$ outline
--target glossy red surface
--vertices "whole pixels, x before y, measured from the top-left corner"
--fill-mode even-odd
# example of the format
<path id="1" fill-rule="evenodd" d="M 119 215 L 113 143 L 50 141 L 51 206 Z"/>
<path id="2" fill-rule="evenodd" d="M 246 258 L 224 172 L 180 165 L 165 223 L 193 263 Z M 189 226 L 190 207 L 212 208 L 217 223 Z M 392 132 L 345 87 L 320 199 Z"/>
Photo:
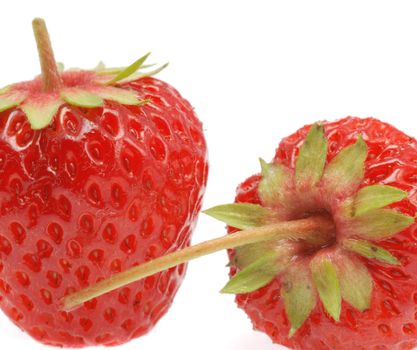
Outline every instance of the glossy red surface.
<path id="1" fill-rule="evenodd" d="M 185 274 L 185 265 L 154 275 L 86 303 L 81 308 L 68 312 L 60 310 L 59 301 L 65 295 L 135 265 L 188 245 L 200 209 L 208 172 L 205 141 L 201 125 L 189 103 L 171 86 L 154 78 L 146 78 L 124 84 L 125 88 L 133 89 L 141 99 L 150 99 L 151 103 L 138 107 L 106 102 L 103 108 L 85 109 L 67 106 L 61 107 L 52 125 L 40 131 L 33 131 L 20 109 L 0 113 L 0 305 L 3 311 L 22 329 L 41 342 L 52 345 L 78 347 L 97 344 L 116 345 L 147 333 L 168 310 Z"/>
<path id="2" fill-rule="evenodd" d="M 288 340 L 289 324 L 280 295 L 281 282 L 279 276 L 268 285 L 250 294 L 238 295 L 236 299 L 239 306 L 245 311 L 252 321 L 254 328 L 269 335 L 274 342 L 285 345 L 292 349 L 313 350 L 411 350 L 417 345 L 417 225 L 415 224 L 394 237 L 378 243 L 395 255 L 401 262 L 401 266 L 391 266 L 364 259 L 374 279 L 374 285 L 371 309 L 362 313 L 344 302 L 342 306 L 341 321 L 337 323 L 327 315 L 319 302 L 310 316 L 300 329 L 292 338 Z M 346 118 L 335 122 L 324 122 L 326 134 L 329 140 L 329 150 L 328 159 L 333 158 L 341 149 L 354 142 L 359 134 L 363 135 L 368 147 L 365 176 L 362 186 L 378 183 L 396 186 L 409 192 L 409 198 L 391 206 L 410 216 L 415 216 L 417 208 L 417 141 L 389 125 L 372 118 Z M 305 126 L 294 134 L 282 140 L 276 152 L 275 161 L 280 162 L 294 169 L 296 157 L 309 128 Z M 258 195 L 259 174 L 249 178 L 238 187 L 236 201 L 243 202 L 260 203 Z"/>

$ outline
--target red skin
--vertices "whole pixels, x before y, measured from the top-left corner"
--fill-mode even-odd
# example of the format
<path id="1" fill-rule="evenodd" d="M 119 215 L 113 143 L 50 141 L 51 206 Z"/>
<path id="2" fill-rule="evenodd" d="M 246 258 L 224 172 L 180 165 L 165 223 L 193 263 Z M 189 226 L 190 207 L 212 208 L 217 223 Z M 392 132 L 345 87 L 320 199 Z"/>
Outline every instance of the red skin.
<path id="1" fill-rule="evenodd" d="M 18 326 L 43 343 L 56 346 L 79 347 L 90 345 L 117 345 L 147 333 L 168 310 L 184 276 L 184 265 L 157 274 L 100 297 L 71 312 L 60 310 L 60 299 L 65 295 L 135 265 L 187 246 L 200 209 L 208 172 L 205 141 L 201 125 L 189 103 L 171 86 L 154 78 L 145 78 L 123 85 L 136 91 L 140 99 L 151 99 L 150 103 L 140 107 L 124 106 L 114 102 L 105 102 L 104 108 L 84 109 L 66 106 L 61 107 L 52 125 L 40 131 L 32 131 L 21 110 L 10 110 L 0 114 L 0 211 L 0 304 L 2 309 Z"/>
<path id="2" fill-rule="evenodd" d="M 339 324 L 328 316 L 319 302 L 305 323 L 292 338 L 288 340 L 289 324 L 280 295 L 280 279 L 276 278 L 270 284 L 255 292 L 236 296 L 237 303 L 248 315 L 252 321 L 254 328 L 268 334 L 274 342 L 285 345 L 292 349 L 313 350 L 412 350 L 417 343 L 417 225 L 415 224 L 393 237 L 378 244 L 395 255 L 402 262 L 400 267 L 386 265 L 364 259 L 374 279 L 374 285 L 371 310 L 361 313 L 344 302 Z M 363 119 L 349 117 L 335 122 L 324 122 L 326 134 L 329 140 L 329 151 L 328 160 L 334 157 L 341 149 L 354 142 L 359 134 L 363 135 L 368 147 L 365 176 L 362 186 L 379 183 L 398 187 L 409 192 L 409 198 L 391 206 L 408 215 L 415 216 L 417 206 L 417 141 L 387 124 L 371 118 Z M 294 169 L 296 156 L 309 128 L 305 126 L 294 134 L 282 140 L 276 152 L 274 159 Z M 248 179 L 238 187 L 236 201 L 243 202 L 260 203 L 257 191 L 260 176 L 256 175 Z"/>

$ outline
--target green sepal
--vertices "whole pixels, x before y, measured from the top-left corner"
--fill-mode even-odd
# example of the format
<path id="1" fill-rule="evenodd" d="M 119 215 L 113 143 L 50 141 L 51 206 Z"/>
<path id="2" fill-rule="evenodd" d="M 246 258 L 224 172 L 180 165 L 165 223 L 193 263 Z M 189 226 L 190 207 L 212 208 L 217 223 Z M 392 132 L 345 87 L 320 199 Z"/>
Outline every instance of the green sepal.
<path id="1" fill-rule="evenodd" d="M 373 284 L 372 278 L 365 265 L 357 259 L 353 257 L 350 257 L 344 254 L 339 254 L 335 260 L 337 270 L 337 274 L 340 284 L 342 298 L 352 306 L 362 312 L 370 308 Z"/>
<path id="2" fill-rule="evenodd" d="M 371 210 L 385 207 L 386 206 L 399 201 L 407 197 L 408 193 L 398 188 L 386 185 L 373 185 L 364 187 L 358 191 L 354 199 L 354 215 L 360 215 Z"/>
<path id="3" fill-rule="evenodd" d="M 281 291 L 281 295 L 284 301 L 284 304 L 287 317 L 290 323 L 289 337 L 292 337 L 309 316 L 311 312 L 314 308 L 317 302 L 317 295 L 310 273 L 310 271 L 303 266 L 299 265 L 294 265 L 284 274 Z"/>
<path id="4" fill-rule="evenodd" d="M 315 287 L 316 287 L 321 301 L 326 311 L 335 321 L 339 321 L 341 309 L 341 290 L 336 268 L 332 262 L 328 257 L 318 256 L 312 259 L 310 266 Z"/>
<path id="5" fill-rule="evenodd" d="M 264 255 L 274 253 L 274 244 L 270 241 L 265 241 L 263 242 L 259 242 L 238 247 L 234 249 L 234 258 L 232 262 L 231 260 L 231 265 L 242 269 L 248 266 Z M 283 243 L 282 241 L 279 243 Z"/>
<path id="6" fill-rule="evenodd" d="M 146 72 L 134 74 L 130 77 L 129 78 L 124 80 L 125 81 L 129 81 L 143 78 L 153 76 L 157 74 L 166 68 L 169 64 L 168 62 L 153 70 Z M 140 67 L 143 68 L 147 68 L 144 66 Z"/>
<path id="7" fill-rule="evenodd" d="M 368 211 L 361 215 L 358 215 L 350 218 L 346 224 L 349 235 L 353 235 L 367 239 L 376 240 L 388 238 L 403 230 L 413 224 L 415 219 L 412 217 L 405 215 L 394 210 L 386 209 L 373 209 L 375 210 Z"/>
<path id="8" fill-rule="evenodd" d="M 239 294 L 249 293 L 257 290 L 263 287 L 272 281 L 287 265 L 279 261 L 279 255 L 274 253 L 262 256 L 232 277 L 226 285 L 221 291 L 222 293 Z"/>
<path id="9" fill-rule="evenodd" d="M 370 259 L 374 259 L 388 264 L 394 265 L 398 265 L 400 264 L 399 260 L 388 251 L 381 247 L 370 242 L 365 240 L 351 239 L 345 239 L 342 243 L 343 248 L 347 250 L 358 254 L 362 256 Z"/>
<path id="10" fill-rule="evenodd" d="M 93 70 L 97 73 L 101 75 L 114 75 L 118 74 L 123 71 L 126 67 L 106 67 L 104 63 L 105 62 L 100 61 L 97 65 Z M 148 64 L 144 65 L 145 64 L 141 65 L 140 69 L 144 69 L 152 67 L 156 65 L 157 64 Z"/>
<path id="11" fill-rule="evenodd" d="M 273 216 L 273 211 L 256 204 L 244 203 L 235 203 L 233 204 L 219 205 L 203 211 L 206 214 L 231 226 L 241 229 L 246 229 L 263 225 L 268 223 Z"/>
<path id="12" fill-rule="evenodd" d="M 0 97 L 0 112 L 2 112 L 12 108 L 18 106 L 22 101 L 7 99 L 9 98 L 4 98 Z"/>
<path id="13" fill-rule="evenodd" d="M 143 64 L 146 60 L 150 54 L 150 52 L 148 53 L 137 60 L 132 64 L 125 68 L 121 71 L 114 77 L 105 84 L 108 85 L 112 85 L 122 80 L 127 78 L 133 74 L 139 69 L 140 69 Z"/>
<path id="14" fill-rule="evenodd" d="M 12 108 L 18 106 L 26 99 L 27 95 L 26 93 L 20 92 L 12 93 L 8 93 L 7 90 L 5 95 L 0 96 L 0 112 L 2 112 Z"/>
<path id="15" fill-rule="evenodd" d="M 33 130 L 37 130 L 42 129 L 49 125 L 57 112 L 59 108 L 63 103 L 63 100 L 53 98 L 49 101 L 43 101 L 39 102 L 35 100 L 29 100 L 24 103 L 21 108 L 25 113 L 30 124 Z"/>
<path id="16" fill-rule="evenodd" d="M 246 245 L 239 247 L 234 248 L 234 256 L 231 262 L 232 265 L 239 268 L 241 270 L 248 266 L 257 260 L 261 257 L 268 255 L 274 254 L 278 256 L 281 261 L 289 260 L 295 255 L 297 254 L 298 249 L 297 243 L 293 241 L 289 240 L 272 240 L 268 241 L 264 241 Z"/>
<path id="17" fill-rule="evenodd" d="M 288 169 L 284 166 L 280 164 L 276 163 L 267 163 L 262 159 L 260 157 L 261 173 L 262 177 L 260 181 L 258 189 L 258 193 L 261 199 L 263 204 L 269 206 L 273 206 L 280 203 L 282 200 L 283 193 L 289 184 L 289 180 L 291 177 Z"/>
<path id="18" fill-rule="evenodd" d="M 317 124 L 311 125 L 311 127 L 300 150 L 296 163 L 296 170 L 295 174 L 297 187 L 300 189 L 309 189 L 316 185 L 321 180 L 326 162 L 327 152 L 327 140 L 324 133 L 324 126 Z"/>
<path id="19" fill-rule="evenodd" d="M 323 182 L 324 182 L 329 195 L 333 196 L 348 191 L 348 192 L 353 191 L 358 187 L 362 180 L 364 175 L 364 163 L 367 156 L 367 146 L 360 134 L 357 140 L 354 144 L 341 150 L 325 168 L 323 176 Z"/>
<path id="20" fill-rule="evenodd" d="M 115 101 L 125 105 L 141 105 L 145 104 L 149 102 L 149 100 L 139 100 L 134 92 L 129 90 L 109 86 L 98 89 L 94 92 L 103 99 Z"/>
<path id="21" fill-rule="evenodd" d="M 70 88 L 68 89 L 64 89 L 61 93 L 62 99 L 71 105 L 88 108 L 102 107 L 103 103 L 103 98 L 94 93 L 84 90 L 77 88 Z"/>

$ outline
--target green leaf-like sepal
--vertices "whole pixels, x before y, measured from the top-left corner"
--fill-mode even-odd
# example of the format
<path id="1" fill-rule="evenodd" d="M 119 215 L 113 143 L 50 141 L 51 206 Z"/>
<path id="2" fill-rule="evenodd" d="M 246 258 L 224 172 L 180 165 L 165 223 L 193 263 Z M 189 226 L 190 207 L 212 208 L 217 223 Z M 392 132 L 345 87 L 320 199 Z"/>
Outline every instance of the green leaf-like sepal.
<path id="1" fill-rule="evenodd" d="M 153 76 L 157 74 L 166 68 L 169 64 L 170 63 L 166 63 L 161 66 L 153 70 L 145 72 L 134 74 L 130 77 L 132 78 L 125 79 L 124 81 L 129 81 L 143 78 Z M 145 66 L 140 67 L 143 68 L 145 68 Z"/>
<path id="2" fill-rule="evenodd" d="M 31 100 L 25 101 L 21 107 L 27 117 L 32 129 L 37 130 L 42 129 L 49 125 L 57 112 L 59 108 L 63 103 L 63 101 L 59 99 L 53 98 L 48 101 L 42 100 L 43 101 Z"/>
<path id="3" fill-rule="evenodd" d="M 103 62 L 99 62 L 97 66 L 94 69 L 95 72 L 101 75 L 116 75 L 123 71 L 126 68 L 124 67 L 106 67 L 104 63 Z M 144 65 L 145 64 L 141 65 L 140 69 L 144 69 L 149 68 L 155 66 L 155 64 L 148 64 Z"/>
<path id="4" fill-rule="evenodd" d="M 231 265 L 235 266 L 241 269 L 246 267 L 254 262 L 262 256 L 274 253 L 275 249 L 274 244 L 268 240 L 263 242 L 259 242 L 238 247 L 234 249 L 234 258 L 232 262 L 231 260 Z M 284 244 L 281 240 L 280 248 L 284 248 Z"/>
<path id="5" fill-rule="evenodd" d="M 341 290 L 336 268 L 330 259 L 324 256 L 317 256 L 311 260 L 310 266 L 313 278 L 314 284 L 317 289 L 318 293 L 324 307 L 328 313 L 335 321 L 339 321 L 341 309 Z"/>
<path id="6" fill-rule="evenodd" d="M 262 159 L 260 159 L 261 168 L 262 172 L 261 171 L 262 178 L 259 183 L 258 192 L 263 204 L 269 206 L 275 206 L 281 202 L 282 202 L 284 193 L 289 184 L 291 177 L 289 169 L 282 165 L 277 163 L 267 163 Z"/>
<path id="7" fill-rule="evenodd" d="M 322 177 L 327 155 L 327 140 L 325 136 L 323 126 L 318 124 L 314 124 L 307 135 L 299 153 L 296 163 L 296 184 L 299 189 L 310 189 L 318 183 Z"/>
<path id="8" fill-rule="evenodd" d="M 354 257 L 351 257 L 344 254 L 339 254 L 335 260 L 336 261 L 337 273 L 340 284 L 342 298 L 351 305 L 362 312 L 370 308 L 373 284 L 372 278 L 364 264 Z"/>
<path id="9" fill-rule="evenodd" d="M 121 71 L 113 78 L 106 83 L 106 85 L 112 85 L 122 80 L 127 78 L 133 74 L 138 70 L 139 70 L 150 54 L 151 53 L 147 53 L 147 54 L 143 56 L 137 60 L 132 64 L 125 68 Z"/>
<path id="10" fill-rule="evenodd" d="M 148 71 L 144 72 L 143 69 L 149 68 L 155 66 L 155 64 L 141 64 L 137 71 L 134 72 L 122 79 L 118 80 L 119 81 L 128 82 L 146 77 L 154 76 L 166 68 L 170 63 L 166 63 L 161 66 L 153 70 Z M 120 75 L 127 68 L 123 67 L 115 67 L 109 68 L 105 67 L 104 63 L 100 62 L 94 70 L 99 75 L 104 77 L 114 75 Z M 111 82 L 107 81 L 106 84 L 111 86 L 117 82 Z M 101 79 L 98 80 L 101 81 Z"/>
<path id="11" fill-rule="evenodd" d="M 61 93 L 61 96 L 63 100 L 72 105 L 81 107 L 90 108 L 101 107 L 103 104 L 103 99 L 96 94 L 83 89 L 75 88 L 64 89 Z"/>
<path id="12" fill-rule="evenodd" d="M 345 239 L 342 243 L 344 249 L 348 250 L 370 259 L 375 259 L 382 262 L 394 265 L 398 265 L 400 264 L 399 260 L 388 251 L 381 247 L 370 242 L 365 240 L 351 239 Z"/>
<path id="13" fill-rule="evenodd" d="M 301 265 L 293 265 L 285 274 L 283 277 L 283 281 L 281 291 L 281 295 L 283 299 L 287 316 L 291 326 L 290 327 L 289 337 L 292 337 L 305 321 L 308 317 L 315 306 L 317 301 L 317 294 L 311 278 L 310 271 Z"/>
<path id="14" fill-rule="evenodd" d="M 8 91 L 6 91 L 6 93 L 0 96 L 0 112 L 2 112 L 17 106 L 21 104 L 26 98 L 27 97 L 27 93 L 21 92 L 12 93 L 8 93 Z"/>
<path id="15" fill-rule="evenodd" d="M 249 293 L 257 290 L 263 287 L 269 283 L 286 267 L 286 263 L 279 261 L 279 255 L 275 254 L 268 254 L 259 258 L 234 276 L 231 279 L 221 291 L 223 293 L 238 294 Z"/>
<path id="16" fill-rule="evenodd" d="M 361 215 L 354 216 L 345 224 L 348 229 L 348 234 L 352 236 L 358 236 L 362 238 L 376 240 L 388 238 L 410 226 L 414 223 L 414 218 L 400 213 L 394 210 L 386 209 L 373 209 L 375 210 L 368 211 Z"/>
<path id="17" fill-rule="evenodd" d="M 218 205 L 202 212 L 229 225 L 241 229 L 246 229 L 267 224 L 273 216 L 273 211 L 267 208 L 265 208 L 259 205 L 247 203 L 233 203 L 235 204 Z"/>
<path id="18" fill-rule="evenodd" d="M 298 253 L 298 248 L 296 243 L 290 239 L 288 240 L 278 240 L 264 241 L 246 245 L 234 248 L 234 256 L 231 265 L 237 267 L 242 270 L 260 258 L 267 255 L 275 255 L 279 256 L 280 261 L 285 261 L 290 259 Z"/>
<path id="19" fill-rule="evenodd" d="M 0 98 L 0 112 L 2 112 L 6 110 L 10 109 L 19 105 L 22 101 L 13 100 L 6 98 Z"/>
<path id="20" fill-rule="evenodd" d="M 354 215 L 360 215 L 365 213 L 371 210 L 376 209 L 382 208 L 386 206 L 401 200 L 407 197 L 407 192 L 401 190 L 395 187 L 390 186 L 386 185 L 372 185 L 363 188 L 359 190 L 354 199 Z"/>
<path id="21" fill-rule="evenodd" d="M 366 144 L 361 136 L 359 136 L 357 142 L 345 148 L 338 153 L 326 167 L 323 176 L 323 181 L 328 194 L 332 196 L 337 195 L 341 193 L 352 192 L 358 187 L 362 180 L 364 175 L 364 163 L 367 156 L 367 148 Z"/>
<path id="22" fill-rule="evenodd" d="M 98 89 L 94 92 L 103 99 L 115 101 L 125 105 L 141 105 L 145 104 L 149 102 L 149 100 L 139 100 L 134 92 L 129 90 L 109 86 Z"/>

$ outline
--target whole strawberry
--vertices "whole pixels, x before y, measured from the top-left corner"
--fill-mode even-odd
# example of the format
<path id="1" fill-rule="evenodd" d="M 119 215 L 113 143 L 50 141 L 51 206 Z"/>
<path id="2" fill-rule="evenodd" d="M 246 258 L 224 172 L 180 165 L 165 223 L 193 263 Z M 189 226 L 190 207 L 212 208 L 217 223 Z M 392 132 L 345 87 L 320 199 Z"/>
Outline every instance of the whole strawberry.
<path id="1" fill-rule="evenodd" d="M 232 279 L 223 291 L 239 294 L 236 302 L 249 316 L 255 328 L 268 334 L 274 342 L 285 345 L 292 349 L 313 350 L 380 350 L 413 349 L 417 344 L 416 306 L 417 302 L 417 246 L 416 225 L 412 225 L 417 208 L 417 162 L 417 141 L 389 125 L 375 119 L 346 118 L 339 121 L 304 127 L 281 142 L 271 165 L 262 162 L 262 174 L 253 176 L 238 187 L 236 202 L 253 203 L 285 220 L 309 217 L 313 215 L 326 216 L 333 221 L 335 227 L 331 234 L 318 231 L 315 235 L 306 239 L 289 239 L 279 242 L 244 247 L 230 253 L 233 258 Z"/>
<path id="2" fill-rule="evenodd" d="M 140 73 L 148 54 L 127 68 L 110 69 L 100 65 L 94 70 L 72 70 L 60 72 L 54 60 L 44 22 L 36 18 L 33 23 L 43 74 L 32 81 L 10 85 L 0 91 L 0 211 L 0 306 L 15 324 L 41 342 L 54 346 L 79 347 L 91 345 L 117 345 L 147 333 L 168 310 L 185 273 L 184 264 L 85 303 L 81 308 L 70 311 L 62 310 L 63 297 L 126 269 L 188 245 L 200 209 L 208 171 L 205 142 L 201 125 L 189 103 L 171 86 L 150 76 L 161 70 Z"/>
<path id="3" fill-rule="evenodd" d="M 239 186 L 235 204 L 222 205 L 206 210 L 206 213 L 228 224 L 232 234 L 177 251 L 133 268 L 67 297 L 66 306 L 76 305 L 93 297 L 189 260 L 224 249 L 229 249 L 231 272 L 231 279 L 222 291 L 237 294 L 238 305 L 246 311 L 256 329 L 267 333 L 275 342 L 298 350 L 411 350 L 417 345 L 417 239 L 414 219 L 417 209 L 417 141 L 389 125 L 374 119 L 345 118 L 336 122 L 326 122 L 305 127 L 282 141 L 271 164 L 261 160 L 262 174 L 253 176 Z"/>

